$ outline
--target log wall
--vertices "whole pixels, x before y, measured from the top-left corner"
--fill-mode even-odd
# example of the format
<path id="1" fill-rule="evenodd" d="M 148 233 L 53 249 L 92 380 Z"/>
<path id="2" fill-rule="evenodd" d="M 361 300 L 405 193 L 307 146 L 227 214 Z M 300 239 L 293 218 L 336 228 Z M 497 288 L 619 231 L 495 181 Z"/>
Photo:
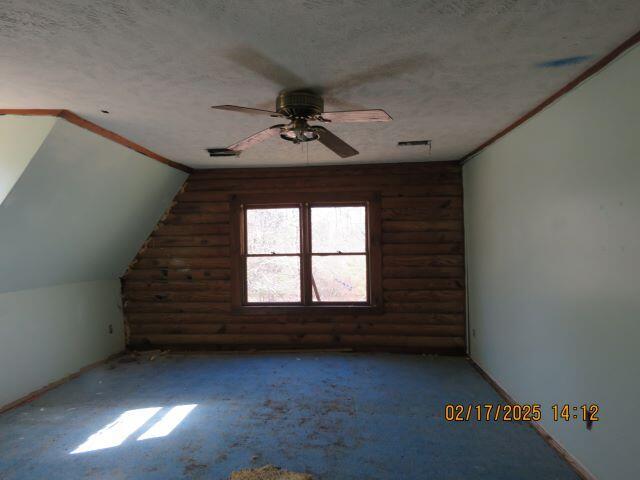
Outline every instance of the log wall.
<path id="1" fill-rule="evenodd" d="M 200 170 L 192 174 L 170 210 L 159 223 L 123 279 L 123 299 L 130 346 L 229 349 L 252 348 L 337 348 L 418 351 L 438 353 L 465 353 L 465 308 L 463 216 L 461 167 L 452 161 L 423 163 L 292 168 Z M 382 197 L 383 313 L 354 315 L 317 314 L 243 315 L 231 313 L 230 200 L 233 194 L 288 192 L 334 192 L 355 190 L 377 191 Z"/>

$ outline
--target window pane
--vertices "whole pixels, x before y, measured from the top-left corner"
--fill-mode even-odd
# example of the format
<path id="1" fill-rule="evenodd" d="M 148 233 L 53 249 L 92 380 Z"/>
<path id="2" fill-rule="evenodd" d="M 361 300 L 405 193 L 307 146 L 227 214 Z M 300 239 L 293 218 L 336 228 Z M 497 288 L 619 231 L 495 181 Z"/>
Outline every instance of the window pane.
<path id="1" fill-rule="evenodd" d="M 247 257 L 247 299 L 249 303 L 294 302 L 301 302 L 300 283 L 300 257 Z"/>
<path id="2" fill-rule="evenodd" d="M 317 289 L 312 291 L 314 302 L 367 302 L 367 276 L 366 255 L 346 255 L 332 256 L 312 256 L 312 271 Z"/>
<path id="3" fill-rule="evenodd" d="M 348 252 L 366 252 L 366 209 L 363 205 L 355 207 L 311 207 L 312 236 L 312 247 L 314 253 Z"/>
<path id="4" fill-rule="evenodd" d="M 300 253 L 300 241 L 299 208 L 275 208 L 273 209 L 247 209 L 247 254 L 292 253 Z"/>

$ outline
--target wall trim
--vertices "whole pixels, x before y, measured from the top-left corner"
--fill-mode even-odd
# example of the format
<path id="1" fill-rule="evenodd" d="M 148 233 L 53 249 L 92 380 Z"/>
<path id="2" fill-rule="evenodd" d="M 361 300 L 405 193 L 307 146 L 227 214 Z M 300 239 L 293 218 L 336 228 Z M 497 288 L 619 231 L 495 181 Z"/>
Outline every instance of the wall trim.
<path id="1" fill-rule="evenodd" d="M 164 157 L 116 133 L 106 129 L 68 110 L 62 109 L 0 109 L 0 115 L 46 116 L 53 116 L 62 118 L 69 122 L 137 152 L 161 163 L 190 174 L 194 171 L 192 168 Z"/>
<path id="2" fill-rule="evenodd" d="M 552 449 L 553 448 L 571 467 L 582 480 L 597 480 L 580 461 L 571 454 L 559 443 L 541 426 L 539 422 L 533 421 L 528 422 Z M 507 403 L 513 405 L 518 403 L 485 371 L 469 356 L 467 359 L 474 368 L 496 391 Z"/>
<path id="3" fill-rule="evenodd" d="M 516 128 L 585 81 L 600 71 L 626 51 L 640 42 L 640 31 L 638 31 L 574 79 L 529 111 L 505 128 L 464 156 L 458 161 L 463 165 L 483 150 Z"/>
<path id="4" fill-rule="evenodd" d="M 106 363 L 124 354 L 127 350 L 123 350 L 114 354 L 85 366 L 75 372 L 68 375 L 56 381 L 50 383 L 45 386 L 26 395 L 14 401 L 0 407 L 0 414 L 30 402 L 50 391 L 64 384 L 88 371 Z"/>

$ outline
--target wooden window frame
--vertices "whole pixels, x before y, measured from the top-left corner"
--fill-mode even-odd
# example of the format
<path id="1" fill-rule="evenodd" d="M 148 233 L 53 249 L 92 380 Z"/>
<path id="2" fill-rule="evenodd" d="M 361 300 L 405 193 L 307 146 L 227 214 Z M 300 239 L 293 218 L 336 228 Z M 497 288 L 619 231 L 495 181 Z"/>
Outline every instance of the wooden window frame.
<path id="1" fill-rule="evenodd" d="M 353 314 L 382 313 L 381 205 L 380 194 L 375 192 L 306 193 L 291 193 L 235 195 L 231 199 L 231 252 L 232 312 L 236 314 L 255 314 L 259 315 L 319 313 L 334 314 Z M 367 274 L 367 291 L 368 301 L 351 303 L 339 302 L 312 302 L 311 281 L 311 232 L 310 209 L 315 206 L 354 206 L 361 205 L 366 206 L 367 242 L 366 251 L 368 255 Z M 246 210 L 250 208 L 279 208 L 294 207 L 300 209 L 301 250 L 300 254 L 301 282 L 301 303 L 283 303 L 247 304 L 246 299 L 246 264 L 245 260 L 246 230 Z"/>

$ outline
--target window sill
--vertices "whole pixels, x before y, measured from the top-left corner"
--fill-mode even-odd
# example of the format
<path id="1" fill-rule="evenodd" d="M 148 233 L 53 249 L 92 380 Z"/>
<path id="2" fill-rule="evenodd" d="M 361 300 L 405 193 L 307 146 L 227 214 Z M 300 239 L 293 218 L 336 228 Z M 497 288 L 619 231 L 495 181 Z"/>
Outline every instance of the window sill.
<path id="1" fill-rule="evenodd" d="M 312 305 L 308 306 L 304 305 L 244 305 L 231 307 L 233 315 L 303 315 L 307 314 L 322 315 L 372 315 L 385 313 L 382 306 L 364 305 Z"/>

